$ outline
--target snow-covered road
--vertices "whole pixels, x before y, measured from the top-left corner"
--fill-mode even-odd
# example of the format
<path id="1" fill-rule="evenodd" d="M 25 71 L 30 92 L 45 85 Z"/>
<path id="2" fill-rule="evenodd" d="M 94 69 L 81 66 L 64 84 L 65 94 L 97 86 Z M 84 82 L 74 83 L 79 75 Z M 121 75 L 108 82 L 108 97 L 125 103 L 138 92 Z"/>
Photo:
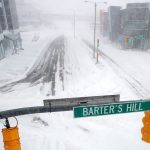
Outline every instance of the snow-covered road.
<path id="1" fill-rule="evenodd" d="M 19 125 L 22 148 L 24 150 L 34 150 L 32 149 L 41 150 L 50 150 L 48 149 L 57 150 L 97 150 L 101 149 L 106 150 L 114 150 L 118 149 L 124 150 L 128 149 L 129 150 L 148 150 L 150 146 L 142 142 L 140 130 L 142 126 L 142 122 L 141 120 L 143 113 L 139 113 L 118 115 L 107 116 L 79 119 L 73 119 L 73 112 L 59 112 L 61 113 L 44 114 L 40 114 L 18 117 L 19 121 Z M 69 36 L 65 36 L 65 50 L 64 63 L 65 67 L 64 76 L 64 92 L 62 89 L 62 85 L 58 81 L 55 88 L 56 92 L 56 96 L 48 95 L 44 92 L 41 92 L 41 85 L 31 86 L 25 83 L 23 83 L 14 88 L 14 91 L 7 93 L 0 93 L 1 104 L 0 107 L 1 110 L 20 107 L 42 105 L 42 100 L 46 98 L 56 98 L 100 95 L 117 94 L 121 94 L 121 100 L 129 100 L 138 99 L 139 97 L 131 85 L 126 81 L 133 72 L 129 70 L 127 73 L 123 73 L 125 61 L 119 57 L 121 52 L 119 50 L 115 53 L 114 57 L 110 55 L 109 49 L 108 49 L 103 45 L 104 54 L 100 59 L 100 63 L 96 64 L 91 50 L 83 41 L 77 38 L 75 39 Z M 0 135 L 0 150 L 2 150 L 2 138 Z M 136 76 L 131 76 L 129 82 L 133 79 L 136 79 Z M 149 91 L 148 86 L 142 83 L 143 86 Z M 119 67 L 111 61 L 115 60 L 119 66 Z M 147 60 L 149 53 L 145 56 Z M 145 67 L 145 72 L 147 72 L 147 67 Z M 128 56 L 132 52 L 128 52 Z M 118 63 L 118 60 L 123 61 Z M 135 64 L 134 62 L 133 67 L 134 69 Z M 143 73 L 144 75 L 144 69 L 142 69 Z M 58 78 L 57 74 L 56 81 Z M 130 58 L 128 62 L 129 65 Z"/>
<path id="2" fill-rule="evenodd" d="M 111 55 L 106 53 L 107 52 L 107 50 L 105 46 L 104 48 L 104 44 L 102 48 L 98 50 L 99 54 L 100 63 L 104 60 L 114 71 L 118 76 L 119 77 L 129 85 L 129 89 L 130 87 L 132 91 L 133 90 L 138 97 L 138 99 L 142 99 L 146 98 L 145 99 L 150 97 L 150 90 L 145 86 L 143 82 L 138 80 L 135 75 L 126 69 L 128 68 L 126 68 L 117 62 L 117 61 L 118 60 L 114 59 L 118 57 L 117 56 L 116 54 L 115 57 L 111 57 Z M 91 43 L 85 40 L 83 40 L 86 45 L 90 47 L 93 52 L 93 48 L 92 44 L 89 44 Z M 142 64 L 146 67 L 149 68 L 149 65 L 147 64 Z M 139 71 L 141 70 L 138 70 L 138 74 L 141 73 L 141 74 L 143 73 Z M 129 63 L 130 66 L 136 64 L 131 64 Z M 122 50 L 117 51 L 119 52 Z M 149 80 L 148 77 L 147 80 Z M 113 51 L 112 49 L 112 51 L 111 54 Z M 106 52 L 104 51 L 106 50 Z M 147 54 L 148 56 L 148 53 Z"/>
<path id="3" fill-rule="evenodd" d="M 63 85 L 64 73 L 64 36 L 59 36 L 61 37 L 58 37 L 51 42 L 50 43 L 45 52 L 42 54 L 40 56 L 36 61 L 35 63 L 27 73 L 25 77 L 20 80 L 6 84 L 6 85 L 0 87 L 0 92 L 7 93 L 14 91 L 15 86 L 18 86 L 19 84 L 26 83 L 30 83 L 30 86 L 35 86 L 39 84 L 43 84 L 41 88 L 42 91 L 45 87 L 45 84 L 48 84 L 49 89 L 46 90 L 48 90 L 46 95 L 55 95 L 55 88 L 56 80 L 55 82 L 56 76 L 56 74 L 59 74 L 59 77 Z"/>

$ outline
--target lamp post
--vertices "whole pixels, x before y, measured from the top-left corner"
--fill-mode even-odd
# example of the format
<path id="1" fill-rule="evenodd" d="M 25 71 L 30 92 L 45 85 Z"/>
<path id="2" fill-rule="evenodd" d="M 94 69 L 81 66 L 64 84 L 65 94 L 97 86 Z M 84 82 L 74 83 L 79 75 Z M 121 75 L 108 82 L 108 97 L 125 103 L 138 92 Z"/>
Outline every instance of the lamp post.
<path id="1" fill-rule="evenodd" d="M 73 13 L 74 17 L 74 40 L 75 38 L 76 34 L 75 36 L 76 26 L 76 14 L 75 9 Z"/>
<path id="2" fill-rule="evenodd" d="M 93 42 L 94 40 L 94 44 L 93 57 L 95 58 L 96 44 L 95 40 L 96 42 L 96 18 L 97 4 L 100 3 L 107 4 L 107 2 L 95 2 L 86 0 L 86 1 L 83 2 L 89 3 L 93 3 L 94 5 L 94 9 L 95 7 L 94 12 L 94 38 Z"/>

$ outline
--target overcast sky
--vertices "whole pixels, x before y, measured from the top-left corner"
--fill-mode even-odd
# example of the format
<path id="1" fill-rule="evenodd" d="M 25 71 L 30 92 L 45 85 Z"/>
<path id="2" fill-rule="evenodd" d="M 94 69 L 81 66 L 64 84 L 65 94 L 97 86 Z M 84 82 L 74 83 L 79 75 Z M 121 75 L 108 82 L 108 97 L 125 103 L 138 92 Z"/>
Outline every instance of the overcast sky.
<path id="1" fill-rule="evenodd" d="M 52 13 L 72 13 L 74 9 L 77 13 L 85 14 L 89 14 L 93 12 L 94 7 L 92 3 L 85 3 L 84 0 L 24 0 L 27 1 L 33 4 L 33 5 L 41 10 L 48 11 Z M 99 2 L 106 1 L 108 3 L 107 6 L 112 5 L 120 5 L 124 7 L 125 7 L 126 3 L 131 2 L 150 2 L 150 0 L 91 0 L 89 1 L 96 2 L 94 1 Z M 102 7 L 100 8 L 107 7 L 103 4 L 99 4 L 99 7 Z"/>

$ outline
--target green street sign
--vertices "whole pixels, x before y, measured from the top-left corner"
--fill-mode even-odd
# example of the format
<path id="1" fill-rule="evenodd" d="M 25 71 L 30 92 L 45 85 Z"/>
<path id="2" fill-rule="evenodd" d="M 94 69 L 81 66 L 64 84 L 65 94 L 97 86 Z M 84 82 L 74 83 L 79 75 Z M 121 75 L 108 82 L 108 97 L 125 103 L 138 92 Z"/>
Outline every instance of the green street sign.
<path id="1" fill-rule="evenodd" d="M 115 114 L 130 113 L 134 112 L 149 111 L 150 109 L 150 99 L 146 100 L 132 101 L 128 101 L 116 103 L 105 104 L 99 105 L 84 106 L 74 107 L 73 109 L 74 113 L 74 117 L 76 118 L 85 117 L 90 117 L 95 116 L 108 115 Z"/>

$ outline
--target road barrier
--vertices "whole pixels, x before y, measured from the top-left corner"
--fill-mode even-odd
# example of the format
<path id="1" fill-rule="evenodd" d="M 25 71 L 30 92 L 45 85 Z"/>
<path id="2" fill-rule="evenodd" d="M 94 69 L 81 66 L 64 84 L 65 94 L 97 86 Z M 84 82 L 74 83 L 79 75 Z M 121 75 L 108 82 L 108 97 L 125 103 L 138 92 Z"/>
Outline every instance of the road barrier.
<path id="1" fill-rule="evenodd" d="M 4 146 L 5 150 L 21 150 L 20 140 L 19 136 L 18 127 L 14 127 L 10 128 L 6 128 L 2 129 L 3 138 Z"/>

